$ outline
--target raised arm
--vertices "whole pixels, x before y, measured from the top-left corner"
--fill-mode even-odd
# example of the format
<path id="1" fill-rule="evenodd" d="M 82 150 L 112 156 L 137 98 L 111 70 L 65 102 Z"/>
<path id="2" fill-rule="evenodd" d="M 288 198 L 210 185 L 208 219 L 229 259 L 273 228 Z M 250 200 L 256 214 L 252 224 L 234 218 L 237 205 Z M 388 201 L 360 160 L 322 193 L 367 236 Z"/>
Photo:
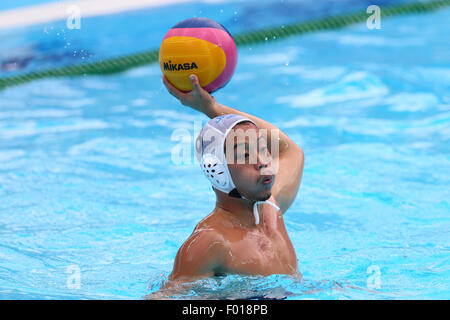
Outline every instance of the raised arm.
<path id="1" fill-rule="evenodd" d="M 274 155 L 278 170 L 272 190 L 273 195 L 279 204 L 280 208 L 283 213 L 287 210 L 294 201 L 299 188 L 302 177 L 304 164 L 304 155 L 302 149 L 289 138 L 286 134 L 270 123 L 257 117 L 219 103 L 206 91 L 202 89 L 196 76 L 190 77 L 194 90 L 188 93 L 184 93 L 176 89 L 163 75 L 163 81 L 168 91 L 184 105 L 203 113 L 210 118 L 225 114 L 239 114 L 247 117 L 256 123 L 259 129 L 267 129 L 268 148 L 271 153 L 273 149 L 272 142 L 272 133 L 278 135 L 278 156 Z"/>

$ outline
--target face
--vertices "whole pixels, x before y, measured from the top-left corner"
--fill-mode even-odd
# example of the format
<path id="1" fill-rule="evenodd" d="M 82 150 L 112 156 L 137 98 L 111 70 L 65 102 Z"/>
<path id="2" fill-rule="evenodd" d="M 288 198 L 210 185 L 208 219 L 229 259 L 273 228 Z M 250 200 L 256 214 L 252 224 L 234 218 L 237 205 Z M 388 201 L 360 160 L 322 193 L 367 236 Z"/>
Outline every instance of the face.
<path id="1" fill-rule="evenodd" d="M 274 171 L 272 165 L 272 158 L 267 146 L 267 139 L 253 123 L 245 122 L 235 126 L 227 136 L 225 142 L 225 152 L 229 170 L 234 183 L 239 192 L 246 198 L 259 201 L 263 201 L 269 199 L 271 195 L 271 191 L 275 178 Z"/>

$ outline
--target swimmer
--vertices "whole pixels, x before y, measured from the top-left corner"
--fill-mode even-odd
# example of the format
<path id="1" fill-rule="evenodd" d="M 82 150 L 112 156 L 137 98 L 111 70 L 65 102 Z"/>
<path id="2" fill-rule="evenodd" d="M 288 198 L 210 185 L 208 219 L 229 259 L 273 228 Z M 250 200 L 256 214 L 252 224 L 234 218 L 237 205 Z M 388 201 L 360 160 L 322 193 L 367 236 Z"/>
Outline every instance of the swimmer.
<path id="1" fill-rule="evenodd" d="M 304 164 L 304 157 L 302 149 L 277 127 L 257 117 L 218 103 L 211 95 L 200 86 L 198 78 L 191 74 L 190 80 L 194 88 L 191 92 L 185 93 L 175 88 L 163 75 L 163 82 L 170 94 L 179 100 L 182 104 L 200 112 L 211 118 L 201 131 L 196 142 L 196 153 L 199 158 L 202 169 L 210 180 L 216 196 L 215 209 L 196 225 L 192 233 L 180 248 L 176 256 L 173 268 L 168 281 L 161 290 L 176 287 L 180 288 L 180 284 L 208 277 L 229 274 L 256 275 L 286 274 L 301 277 L 298 267 L 296 254 L 285 227 L 283 216 L 295 199 L 300 186 Z M 251 138 L 256 134 L 256 139 Z"/>

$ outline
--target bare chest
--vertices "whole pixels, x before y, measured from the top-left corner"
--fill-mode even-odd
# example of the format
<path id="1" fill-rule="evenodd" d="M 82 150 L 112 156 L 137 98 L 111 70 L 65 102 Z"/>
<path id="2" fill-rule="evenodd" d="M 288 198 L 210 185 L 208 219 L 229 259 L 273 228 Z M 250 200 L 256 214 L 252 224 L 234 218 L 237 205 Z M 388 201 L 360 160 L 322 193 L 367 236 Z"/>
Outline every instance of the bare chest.
<path id="1" fill-rule="evenodd" d="M 242 230 L 236 231 L 230 239 L 229 244 L 229 251 L 225 261 L 225 268 L 227 272 L 245 274 L 260 274 L 264 275 L 275 274 L 291 274 L 296 272 L 297 268 L 297 260 L 295 251 L 284 227 L 278 226 L 272 224 L 272 228 L 266 225 L 251 231 L 247 230 Z"/>

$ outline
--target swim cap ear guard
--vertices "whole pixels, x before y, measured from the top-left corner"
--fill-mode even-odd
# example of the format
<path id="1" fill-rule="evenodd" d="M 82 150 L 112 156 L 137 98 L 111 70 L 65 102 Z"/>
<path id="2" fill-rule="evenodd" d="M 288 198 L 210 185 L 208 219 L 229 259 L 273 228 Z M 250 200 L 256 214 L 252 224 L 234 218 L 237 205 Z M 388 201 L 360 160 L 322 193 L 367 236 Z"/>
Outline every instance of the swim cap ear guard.
<path id="1" fill-rule="evenodd" d="M 249 200 L 240 194 L 233 181 L 229 171 L 224 150 L 225 138 L 234 126 L 241 122 L 248 121 L 256 125 L 253 121 L 246 117 L 235 114 L 228 114 L 216 117 L 208 121 L 201 131 L 197 138 L 195 147 L 196 155 L 200 162 L 201 169 L 207 178 L 211 183 L 213 187 L 223 192 L 232 197 L 241 198 Z M 255 225 L 259 223 L 259 215 L 257 205 L 261 203 L 269 203 L 278 210 L 280 209 L 270 201 L 255 201 L 254 206 Z"/>
<path id="2" fill-rule="evenodd" d="M 201 168 L 203 172 L 213 186 L 220 190 L 228 190 L 229 186 L 230 179 L 228 179 L 227 174 L 227 167 L 221 162 L 219 158 L 214 155 L 210 154 L 206 154 L 202 156 Z"/>

